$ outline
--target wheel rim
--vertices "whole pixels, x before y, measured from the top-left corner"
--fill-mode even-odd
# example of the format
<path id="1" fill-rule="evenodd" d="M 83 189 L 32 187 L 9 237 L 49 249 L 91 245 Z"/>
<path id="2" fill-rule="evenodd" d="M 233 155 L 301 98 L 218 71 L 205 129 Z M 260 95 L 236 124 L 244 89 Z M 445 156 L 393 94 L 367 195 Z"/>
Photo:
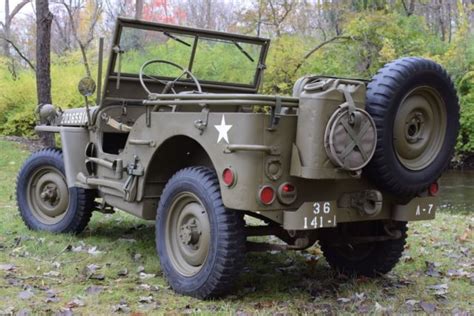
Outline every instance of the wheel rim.
<path id="1" fill-rule="evenodd" d="M 67 212 L 69 204 L 69 191 L 63 174 L 55 168 L 51 167 L 43 167 L 36 171 L 32 176 L 28 182 L 27 191 L 27 199 L 32 215 L 41 222 L 48 225 L 52 225 L 58 223 L 63 219 Z"/>
<path id="2" fill-rule="evenodd" d="M 197 196 L 189 192 L 183 192 L 176 196 L 170 208 L 166 224 L 166 245 L 168 254 L 172 264 L 179 273 L 185 276 L 192 276 L 196 274 L 200 271 L 206 260 L 209 252 L 210 232 L 210 226 L 208 214 L 203 204 Z"/>
<path id="3" fill-rule="evenodd" d="M 402 101 L 399 107 L 395 118 L 394 129 L 394 146 L 397 157 L 401 164 L 406 168 L 410 170 L 420 170 L 429 166 L 440 152 L 445 138 L 445 132 L 447 123 L 446 116 L 446 107 L 443 100 L 436 90 L 430 87 L 422 86 L 414 89 L 408 93 Z"/>

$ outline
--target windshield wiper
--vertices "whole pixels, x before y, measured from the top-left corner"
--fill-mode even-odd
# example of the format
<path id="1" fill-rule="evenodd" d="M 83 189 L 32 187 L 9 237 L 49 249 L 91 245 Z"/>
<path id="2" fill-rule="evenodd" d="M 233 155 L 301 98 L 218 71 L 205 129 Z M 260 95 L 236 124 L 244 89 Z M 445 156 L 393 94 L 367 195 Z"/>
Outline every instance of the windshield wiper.
<path id="1" fill-rule="evenodd" d="M 189 47 L 191 47 L 191 44 L 190 44 L 183 40 L 167 32 L 163 32 L 164 35 L 176 41 Z"/>
<path id="2" fill-rule="evenodd" d="M 248 58 L 251 62 L 254 62 L 254 59 L 250 56 L 251 55 L 242 48 L 244 47 L 242 47 L 235 41 L 233 41 L 234 45 Z"/>

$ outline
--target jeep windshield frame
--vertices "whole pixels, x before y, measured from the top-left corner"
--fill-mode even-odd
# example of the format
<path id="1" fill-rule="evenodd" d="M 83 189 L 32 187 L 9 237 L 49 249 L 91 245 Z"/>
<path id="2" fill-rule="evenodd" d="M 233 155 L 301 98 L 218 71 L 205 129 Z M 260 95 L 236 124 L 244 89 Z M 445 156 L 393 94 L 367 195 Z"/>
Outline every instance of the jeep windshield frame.
<path id="1" fill-rule="evenodd" d="M 133 69 L 125 64 L 124 56 L 127 52 L 122 45 L 122 40 L 129 32 L 134 37 L 133 32 L 151 33 L 164 37 L 177 48 L 189 51 L 188 61 L 179 63 L 183 68 L 196 71 L 199 82 L 204 92 L 217 93 L 257 93 L 261 83 L 270 40 L 264 38 L 172 25 L 125 18 L 119 17 L 117 23 L 112 42 L 101 103 L 101 107 L 110 104 L 115 104 L 120 100 L 132 103 L 144 100 L 148 97 L 141 85 L 139 79 L 139 73 L 140 67 L 135 64 Z M 215 80 L 212 75 L 207 77 L 199 75 L 199 54 L 200 44 L 212 47 L 227 45 L 225 49 L 232 52 L 238 58 L 252 64 L 255 68 L 246 67 L 253 71 L 244 79 L 228 80 Z M 153 74 L 154 80 L 147 78 L 146 82 L 158 93 L 162 88 L 162 83 L 177 78 L 170 75 Z M 176 82 L 177 91 L 194 90 L 195 86 L 194 82 L 188 77 L 184 77 Z M 171 53 L 166 57 L 153 55 L 147 56 L 148 60 L 155 59 L 165 59 L 171 57 L 171 61 L 181 58 L 180 54 Z M 234 55 L 225 57 L 234 59 Z M 208 40 L 209 44 L 201 44 Z M 152 46 L 158 47 L 160 43 Z M 134 56 L 133 51 L 129 55 Z M 240 83 L 239 80 L 246 80 Z M 212 63 L 214 67 L 214 58 Z"/>

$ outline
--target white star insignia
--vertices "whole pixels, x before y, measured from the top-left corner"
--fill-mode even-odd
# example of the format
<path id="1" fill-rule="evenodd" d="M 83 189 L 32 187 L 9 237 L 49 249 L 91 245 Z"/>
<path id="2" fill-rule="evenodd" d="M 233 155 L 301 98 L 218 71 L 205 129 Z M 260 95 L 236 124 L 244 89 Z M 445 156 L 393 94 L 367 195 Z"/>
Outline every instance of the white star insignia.
<path id="1" fill-rule="evenodd" d="M 214 125 L 215 127 L 219 133 L 217 141 L 218 144 L 221 140 L 222 139 L 224 139 L 226 143 L 229 143 L 228 136 L 228 132 L 232 127 L 232 125 L 226 125 L 225 119 L 224 115 L 222 115 L 221 124 L 219 125 Z"/>

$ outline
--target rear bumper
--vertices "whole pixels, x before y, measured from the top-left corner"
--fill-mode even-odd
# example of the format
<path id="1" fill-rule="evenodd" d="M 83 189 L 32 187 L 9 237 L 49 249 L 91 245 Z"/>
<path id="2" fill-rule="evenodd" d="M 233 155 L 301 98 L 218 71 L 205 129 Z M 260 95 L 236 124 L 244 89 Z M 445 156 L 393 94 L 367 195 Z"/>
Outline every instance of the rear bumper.
<path id="1" fill-rule="evenodd" d="M 377 214 L 371 216 L 352 208 L 346 208 L 340 207 L 336 201 L 325 201 L 307 202 L 303 204 L 295 211 L 283 211 L 283 228 L 287 230 L 310 230 L 335 227 L 340 223 L 376 220 L 416 221 L 419 220 L 429 220 L 434 219 L 437 207 L 438 199 L 434 197 L 418 197 L 413 199 L 408 203 L 403 205 L 399 204 L 391 204 L 385 201 L 381 211 Z"/>

